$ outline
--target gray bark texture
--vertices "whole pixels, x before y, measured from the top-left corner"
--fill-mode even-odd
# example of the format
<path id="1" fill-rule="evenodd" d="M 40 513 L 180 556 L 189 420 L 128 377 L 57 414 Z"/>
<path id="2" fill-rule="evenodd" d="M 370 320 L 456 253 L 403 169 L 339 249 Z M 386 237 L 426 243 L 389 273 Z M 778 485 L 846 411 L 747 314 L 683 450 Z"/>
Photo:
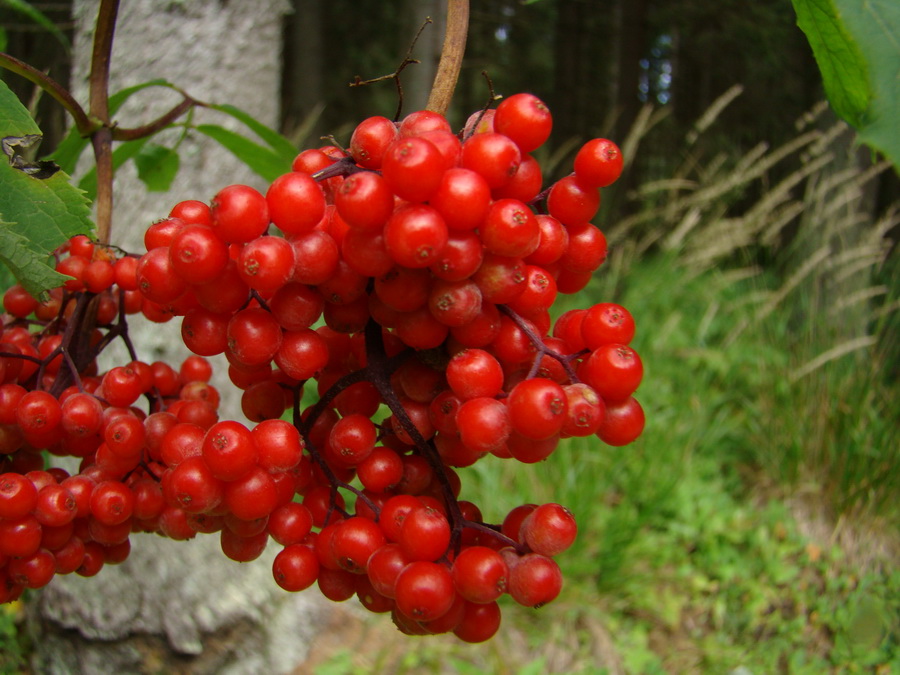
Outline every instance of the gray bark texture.
<path id="1" fill-rule="evenodd" d="M 304 660 L 317 627 L 325 624 L 326 603 L 314 589 L 297 595 L 284 592 L 272 580 L 271 565 L 277 546 L 271 545 L 260 559 L 242 565 L 229 560 L 222 554 L 217 535 L 201 535 L 189 542 L 174 542 L 154 535 L 133 534 L 131 555 L 122 565 L 105 567 L 95 578 L 64 575 L 33 596 L 27 607 L 28 623 L 35 649 L 31 665 L 35 673 L 287 673 Z M 165 78 L 199 100 L 236 105 L 270 126 L 277 126 L 283 14 L 289 9 L 285 0 L 228 1 L 224 0 L 125 0 L 121 4 L 112 60 L 110 92 L 156 78 Z M 147 193 L 130 162 L 116 174 L 113 242 L 132 252 L 143 252 L 143 232 L 150 223 L 166 216 L 173 205 L 184 198 L 208 201 L 223 186 L 242 182 L 264 190 L 265 184 L 228 152 L 197 133 L 180 144 L 181 170 L 170 193 Z M 165 360 L 176 367 L 187 353 L 180 349 L 179 320 L 160 326 L 134 320 L 130 330 L 142 361 Z M 76 0 L 73 7 L 77 34 L 73 84 L 77 99 L 85 101 L 94 22 L 98 5 L 97 0 Z M 136 95 L 115 116 L 123 127 L 148 122 L 181 99 L 172 91 L 153 87 Z M 219 382 L 223 418 L 240 419 L 239 401 L 225 395 L 235 387 Z M 197 110 L 197 119 L 241 130 L 233 120 L 213 111 Z M 176 129 L 161 136 L 161 143 L 176 138 Z M 112 356 L 120 363 L 128 360 L 123 351 Z M 224 374 L 223 361 L 215 365 Z"/>

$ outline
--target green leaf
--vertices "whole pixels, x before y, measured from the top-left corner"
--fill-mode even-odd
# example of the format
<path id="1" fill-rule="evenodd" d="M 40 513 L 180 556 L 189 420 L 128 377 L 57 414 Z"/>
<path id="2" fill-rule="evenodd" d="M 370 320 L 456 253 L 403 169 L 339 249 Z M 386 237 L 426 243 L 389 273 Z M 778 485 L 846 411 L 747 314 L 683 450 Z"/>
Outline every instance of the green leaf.
<path id="1" fill-rule="evenodd" d="M 868 0 L 864 2 L 845 0 L 835 0 L 848 31 L 855 39 L 868 65 L 871 90 L 869 107 L 865 112 L 863 122 L 857 129 L 863 142 L 879 150 L 900 170 L 900 133 L 897 128 L 900 117 L 900 3 L 895 0 Z"/>
<path id="2" fill-rule="evenodd" d="M 0 82 L 0 121 L 2 131 L 0 137 L 16 136 L 21 137 L 32 135 L 40 135 L 40 130 L 28 111 L 22 104 L 17 97 L 1 79 Z"/>
<path id="3" fill-rule="evenodd" d="M 261 123 L 245 112 L 229 104 L 215 104 L 208 107 L 229 115 L 242 122 L 264 141 L 288 164 L 292 162 L 298 152 L 293 143 L 283 135 Z"/>
<path id="4" fill-rule="evenodd" d="M 90 233 L 93 228 L 88 202 L 83 193 L 72 185 L 64 172 L 59 171 L 46 179 L 38 179 L 12 167 L 6 162 L 0 162 L 0 217 L 2 233 L 0 237 L 0 256 L 23 286 L 34 295 L 58 285 L 62 275 L 56 274 L 49 260 L 50 253 L 75 234 Z"/>
<path id="5" fill-rule="evenodd" d="M 179 168 L 179 154 L 172 149 L 155 144 L 148 143 L 134 158 L 139 178 L 151 192 L 165 192 L 169 190 Z"/>
<path id="6" fill-rule="evenodd" d="M 51 252 L 75 234 L 88 233 L 93 229 L 88 202 L 83 193 L 72 185 L 67 174 L 61 170 L 40 178 L 10 164 L 12 157 L 0 153 L 0 259 L 31 294 L 38 295 L 43 291 L 58 285 L 63 277 L 55 272 L 49 258 Z M 40 139 L 40 130 L 25 109 L 4 84 L 0 81 L 0 136 L 4 141 L 4 152 L 8 149 L 11 156 L 20 144 L 17 139 L 30 136 L 36 140 Z"/>
<path id="7" fill-rule="evenodd" d="M 0 220 L 0 261 L 11 271 L 22 286 L 34 297 L 39 297 L 42 292 L 48 289 L 60 286 L 68 277 L 57 272 L 49 263 L 47 253 L 34 246 L 26 237 L 14 231 L 13 224 Z"/>
<path id="8" fill-rule="evenodd" d="M 286 162 L 284 158 L 273 150 L 254 142 L 243 136 L 217 125 L 207 125 L 197 125 L 196 130 L 215 140 L 232 153 L 258 175 L 270 182 L 290 169 L 290 161 Z"/>
<path id="9" fill-rule="evenodd" d="M 72 127 L 57 147 L 48 157 L 53 159 L 61 168 L 64 171 L 70 174 L 74 172 L 78 159 L 83 151 L 89 144 L 89 139 L 81 137 L 75 127 Z"/>
<path id="10" fill-rule="evenodd" d="M 71 51 L 71 44 L 66 36 L 47 16 L 34 6 L 22 0 L 3 0 L 3 4 L 11 9 L 24 15 L 53 35 L 64 47 L 67 51 Z"/>
<path id="11" fill-rule="evenodd" d="M 845 27 L 833 0 L 792 0 L 797 16 L 797 24 L 807 37 L 822 75 L 826 93 L 834 111 L 854 127 L 861 126 L 871 95 L 869 84 L 867 64 L 857 43 Z"/>
<path id="12" fill-rule="evenodd" d="M 857 130 L 861 141 L 882 152 L 896 167 L 900 167 L 900 136 L 897 132 L 897 121 L 900 115 L 900 3 L 895 0 L 793 0 L 799 26 L 807 36 L 822 74 L 825 91 L 835 112 Z"/>

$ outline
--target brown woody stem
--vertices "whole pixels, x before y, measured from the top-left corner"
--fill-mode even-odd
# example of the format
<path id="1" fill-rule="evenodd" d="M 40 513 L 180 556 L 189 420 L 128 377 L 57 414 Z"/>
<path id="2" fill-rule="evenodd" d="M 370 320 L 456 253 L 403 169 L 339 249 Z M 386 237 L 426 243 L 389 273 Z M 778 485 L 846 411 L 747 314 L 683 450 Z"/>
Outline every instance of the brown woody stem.
<path id="1" fill-rule="evenodd" d="M 445 114 L 449 107 L 456 85 L 461 67 L 466 45 L 469 19 L 469 0 L 449 0 L 447 16 L 447 26 L 440 61 L 426 108 L 434 112 Z"/>
<path id="2" fill-rule="evenodd" d="M 53 79 L 46 74 L 8 54 L 0 52 L 0 66 L 25 78 L 37 85 L 65 108 L 72 117 L 80 134 L 88 135 L 98 126 L 97 122 L 92 122 L 80 104 L 73 98 L 69 92 Z"/>
<path id="3" fill-rule="evenodd" d="M 91 117 L 103 125 L 91 135 L 91 139 L 97 167 L 97 193 L 96 197 L 97 239 L 101 244 L 109 242 L 112 225 L 113 192 L 112 132 L 109 111 L 108 89 L 112 46 L 119 4 L 119 0 L 101 0 L 97 20 L 91 61 L 89 107 Z"/>

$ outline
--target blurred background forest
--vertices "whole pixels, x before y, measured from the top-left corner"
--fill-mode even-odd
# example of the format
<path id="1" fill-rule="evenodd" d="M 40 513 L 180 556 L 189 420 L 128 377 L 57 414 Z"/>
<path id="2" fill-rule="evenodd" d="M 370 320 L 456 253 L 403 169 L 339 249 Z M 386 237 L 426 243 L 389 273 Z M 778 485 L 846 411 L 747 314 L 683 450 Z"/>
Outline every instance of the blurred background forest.
<path id="1" fill-rule="evenodd" d="M 763 673 L 900 672 L 900 588 L 897 492 L 900 481 L 900 270 L 896 242 L 900 232 L 899 170 L 879 161 L 824 104 L 821 77 L 788 0 L 539 0 L 474 0 L 465 62 L 450 117 L 456 128 L 489 100 L 488 78 L 499 96 L 527 90 L 545 99 L 554 115 L 554 133 L 541 158 L 557 176 L 569 172 L 574 151 L 589 137 L 609 136 L 623 148 L 628 166 L 620 182 L 605 191 L 597 223 L 610 239 L 610 259 L 579 298 L 560 303 L 559 311 L 600 301 L 619 301 L 635 314 L 646 373 L 638 395 L 647 412 L 647 431 L 635 445 L 617 450 L 574 438 L 537 472 L 496 464 L 473 467 L 478 483 L 497 500 L 497 512 L 522 501 L 560 501 L 578 514 L 583 537 L 563 561 L 567 594 L 533 621 L 522 614 L 519 637 L 501 636 L 482 650 L 465 650 L 437 641 L 381 664 L 396 672 L 663 672 Z M 394 116 L 398 96 L 391 82 L 351 89 L 348 82 L 389 74 L 397 67 L 426 16 L 434 17 L 412 52 L 421 62 L 403 71 L 404 112 L 423 107 L 441 48 L 441 0 L 294 0 L 284 27 L 282 132 L 306 147 L 330 133 L 343 143 L 363 115 Z M 0 24 L 6 27 L 7 50 L 66 83 L 70 71 L 65 46 L 0 2 Z M 336 651 L 320 672 L 366 672 L 366 654 Z M 66 120 L 50 100 L 39 102 L 39 120 L 50 142 L 63 134 Z M 35 3 L 66 33 L 71 3 Z M 30 97 L 29 84 L 5 78 L 24 101 Z"/>

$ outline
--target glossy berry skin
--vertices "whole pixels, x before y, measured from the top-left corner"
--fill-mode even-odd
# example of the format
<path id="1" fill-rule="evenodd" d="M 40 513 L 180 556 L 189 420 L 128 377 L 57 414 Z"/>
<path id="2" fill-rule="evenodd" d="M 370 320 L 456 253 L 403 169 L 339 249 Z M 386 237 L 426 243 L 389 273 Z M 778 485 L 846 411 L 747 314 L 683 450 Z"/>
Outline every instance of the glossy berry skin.
<path id="1" fill-rule="evenodd" d="M 581 324 L 581 331 L 584 343 L 587 348 L 593 350 L 604 344 L 613 343 L 628 345 L 634 336 L 635 330 L 635 322 L 630 312 L 625 308 L 615 303 L 600 303 L 588 309 L 584 315 Z"/>
<path id="2" fill-rule="evenodd" d="M 575 172 L 581 182 L 586 185 L 599 188 L 606 187 L 616 181 L 622 172 L 623 164 L 623 157 L 619 148 L 614 142 L 607 139 L 594 139 L 589 141 L 579 150 L 574 161 Z"/>
<path id="3" fill-rule="evenodd" d="M 384 234 L 387 250 L 393 260 L 399 265 L 410 268 L 425 268 L 434 263 L 443 250 L 448 240 L 448 232 L 447 227 L 439 213 L 433 207 L 423 204 L 410 204 L 395 211 L 385 226 Z"/>
<path id="4" fill-rule="evenodd" d="M 502 556 L 496 550 L 482 546 L 472 546 L 463 549 L 455 559 L 451 569 L 454 585 L 458 593 L 469 602 L 484 604 L 493 602 L 507 591 L 509 569 Z"/>
<path id="5" fill-rule="evenodd" d="M 372 520 L 358 516 L 342 521 L 337 527 L 332 538 L 331 549 L 332 554 L 342 569 L 359 574 L 364 573 L 367 562 L 373 553 L 383 546 L 386 542 L 384 535 L 378 525 Z"/>
<path id="6" fill-rule="evenodd" d="M 151 301 L 163 304 L 171 302 L 180 296 L 186 289 L 186 283 L 175 271 L 172 265 L 168 247 L 159 247 L 148 251 L 139 261 L 136 273 L 137 282 L 143 296 Z"/>
<path id="7" fill-rule="evenodd" d="M 636 351 L 626 345 L 606 343 L 594 350 L 578 369 L 579 377 L 588 384 L 608 403 L 623 401 L 632 395 L 641 382 L 643 374 L 643 363 Z"/>
<path id="8" fill-rule="evenodd" d="M 240 243 L 252 241 L 261 235 L 268 227 L 270 221 L 268 205 L 265 197 L 254 188 L 244 185 L 233 185 L 222 189 L 214 197 L 211 204 L 211 210 L 213 230 L 219 238 L 228 243 Z"/>
<path id="9" fill-rule="evenodd" d="M 556 598 L 561 590 L 563 582 L 562 574 L 557 564 L 551 558 L 535 553 L 525 555 L 510 567 L 509 584 L 509 594 L 518 603 L 528 607 L 539 608 Z"/>
<path id="10" fill-rule="evenodd" d="M 547 205 L 549 214 L 567 226 L 579 225 L 590 221 L 596 214 L 600 204 L 600 194 L 597 189 L 581 184 L 575 174 L 562 178 L 553 185 L 547 199 Z"/>
<path id="11" fill-rule="evenodd" d="M 522 524 L 519 535 L 519 539 L 528 545 L 532 551 L 548 557 L 552 557 L 560 554 L 571 546 L 577 534 L 577 526 L 573 515 L 568 509 L 558 504 L 551 503 L 540 505 L 526 517 Z"/>
<path id="12" fill-rule="evenodd" d="M 30 480 L 21 474 L 12 472 L 0 474 L 0 518 L 9 519 L 15 519 L 25 516 L 31 512 L 37 503 L 38 490 Z"/>
<path id="13" fill-rule="evenodd" d="M 398 609 L 406 616 L 417 621 L 430 621 L 438 618 L 448 611 L 453 603 L 455 595 L 451 574 L 444 566 L 433 562 L 419 561 L 410 563 L 398 576 L 395 587 L 395 597 Z"/>
<path id="14" fill-rule="evenodd" d="M 325 214 L 325 198 L 320 185 L 307 174 L 295 171 L 276 178 L 266 192 L 265 201 L 269 218 L 285 235 L 294 235 L 311 231 Z"/>
<path id="15" fill-rule="evenodd" d="M 428 507 L 421 507 L 411 511 L 406 517 L 400 529 L 398 541 L 404 553 L 411 560 L 420 560 L 435 561 L 446 552 L 450 543 L 451 533 L 449 524 L 445 516 L 439 510 Z"/>
<path id="16" fill-rule="evenodd" d="M 487 641 L 498 632 L 501 621 L 501 610 L 496 602 L 481 604 L 468 602 L 464 605 L 462 617 L 453 632 L 456 637 L 468 643 L 479 643 Z"/>
<path id="17" fill-rule="evenodd" d="M 188 513 L 208 513 L 217 508 L 224 498 L 224 487 L 222 482 L 214 476 L 202 457 L 196 456 L 185 459 L 164 476 L 163 483 L 163 494 L 168 504 L 179 508 Z"/>
<path id="18" fill-rule="evenodd" d="M 302 381 L 314 376 L 322 370 L 328 362 L 329 356 L 329 350 L 326 342 L 318 333 L 311 329 L 307 328 L 297 331 L 287 331 L 283 333 L 283 337 L 278 349 L 274 355 L 275 362 L 286 375 L 295 380 Z"/>
<path id="19" fill-rule="evenodd" d="M 583 437 L 596 433 L 603 422 L 606 414 L 606 405 L 594 389 L 585 383 L 576 383 L 563 386 L 567 400 L 567 416 L 560 433 L 566 436 Z"/>
<path id="20" fill-rule="evenodd" d="M 510 392 L 507 404 L 512 429 L 526 437 L 535 440 L 541 440 L 552 437 L 560 431 L 566 419 L 567 407 L 567 397 L 561 386 L 554 381 L 544 378 L 532 378 L 518 383 Z"/>
<path id="21" fill-rule="evenodd" d="M 285 590 L 293 592 L 301 591 L 313 585 L 318 577 L 320 565 L 315 553 L 308 547 L 300 543 L 287 546 L 277 554 L 273 562 L 273 576 L 277 584 Z"/>
<path id="22" fill-rule="evenodd" d="M 381 168 L 384 179 L 392 191 L 401 198 L 411 202 L 425 202 L 436 192 L 441 182 L 443 171 L 443 159 L 439 151 L 431 142 L 419 137 L 401 137 L 389 146 L 384 155 Z"/>
<path id="23" fill-rule="evenodd" d="M 429 203 L 437 209 L 449 228 L 457 230 L 472 230 L 480 225 L 489 211 L 491 203 L 491 190 L 486 180 L 479 173 L 465 168 L 458 167 L 450 169 L 443 174 L 440 185 Z"/>
<path id="24" fill-rule="evenodd" d="M 499 199 L 491 205 L 480 228 L 482 240 L 487 250 L 494 254 L 514 258 L 523 258 L 536 251 L 540 240 L 540 228 L 533 212 L 524 203 L 514 199 Z"/>
<path id="25" fill-rule="evenodd" d="M 493 121 L 494 131 L 507 136 L 514 141 L 522 153 L 531 152 L 541 146 L 548 138 L 552 129 L 552 116 L 546 105 L 536 96 L 526 93 L 519 93 L 506 98 L 498 105 Z"/>
<path id="26" fill-rule="evenodd" d="M 603 441 L 609 445 L 617 447 L 627 445 L 633 442 L 639 437 L 643 430 L 645 422 L 645 417 L 643 409 L 639 403 L 633 396 L 624 401 L 616 404 L 607 405 L 606 415 L 603 422 L 597 432 L 597 436 Z"/>
<path id="27" fill-rule="evenodd" d="M 268 295 L 277 291 L 289 281 L 293 274 L 295 263 L 294 249 L 288 241 L 279 237 L 266 236 L 258 238 L 248 243 L 242 248 L 237 260 L 237 268 L 242 280 L 251 288 L 259 291 Z"/>
<path id="28" fill-rule="evenodd" d="M 249 366 L 259 365 L 269 362 L 277 353 L 283 338 L 281 329 L 274 317 L 268 312 L 260 308 L 248 308 L 235 314 L 228 323 L 227 332 L 228 352 L 240 363 Z"/>
<path id="29" fill-rule="evenodd" d="M 377 170 L 381 167 L 385 153 L 400 133 L 396 124 L 392 121 L 382 116 L 372 116 L 359 123 L 351 135 L 349 150 L 357 164 L 366 168 Z"/>
<path id="30" fill-rule="evenodd" d="M 239 422 L 227 420 L 218 422 L 207 431 L 202 444 L 202 454 L 204 461 L 214 477 L 224 481 L 233 481 L 245 475 L 256 466 L 258 453 L 255 438 L 249 429 Z"/>
<path id="31" fill-rule="evenodd" d="M 221 274 L 228 262 L 229 257 L 227 244 L 218 237 L 210 226 L 199 225 L 187 225 L 174 236 L 168 250 L 171 267 L 180 278 L 189 283 L 194 284 L 211 281 Z"/>
<path id="32" fill-rule="evenodd" d="M 491 189 L 501 188 L 509 182 L 518 170 L 521 160 L 521 152 L 514 142 L 506 136 L 498 133 L 474 134 L 463 143 L 461 157 L 461 163 L 462 167 L 472 170 L 483 177 Z"/>
<path id="33" fill-rule="evenodd" d="M 134 495 L 127 486 L 117 481 L 104 481 L 96 486 L 91 495 L 91 515 L 105 525 L 118 525 L 125 522 L 131 517 L 134 505 Z"/>
<path id="34" fill-rule="evenodd" d="M 335 194 L 335 205 L 339 214 L 351 228 L 379 232 L 394 210 L 394 196 L 386 180 L 379 174 L 372 172 L 360 172 L 346 177 Z"/>
<path id="35" fill-rule="evenodd" d="M 482 349 L 466 349 L 453 356 L 447 366 L 446 374 L 448 383 L 454 394 L 462 401 L 480 397 L 494 397 L 499 393 L 503 385 L 504 375 L 500 362 L 488 352 Z"/>

